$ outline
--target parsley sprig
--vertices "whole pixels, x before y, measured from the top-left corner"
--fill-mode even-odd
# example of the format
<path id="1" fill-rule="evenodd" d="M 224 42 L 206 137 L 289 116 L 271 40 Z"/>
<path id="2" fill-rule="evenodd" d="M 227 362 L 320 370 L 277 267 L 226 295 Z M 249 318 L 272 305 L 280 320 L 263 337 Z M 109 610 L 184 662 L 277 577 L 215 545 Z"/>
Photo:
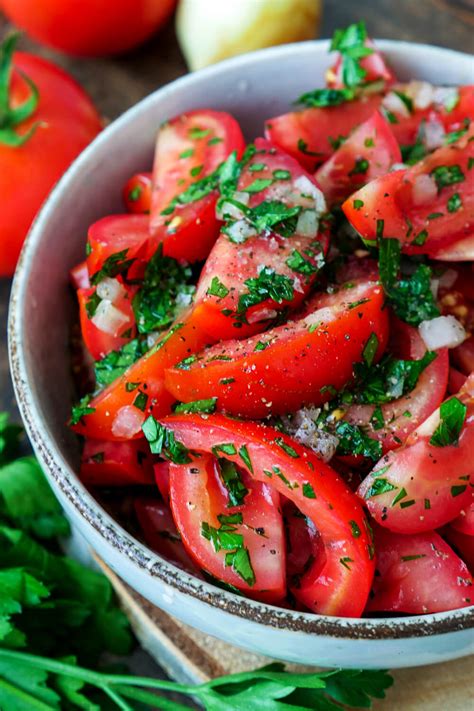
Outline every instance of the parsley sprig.
<path id="1" fill-rule="evenodd" d="M 333 36 L 330 48 L 331 51 L 339 51 L 342 61 L 342 81 L 347 89 L 351 89 L 364 85 L 367 72 L 361 65 L 360 60 L 372 54 L 374 50 L 366 46 L 367 34 L 365 23 L 361 22 L 353 24 L 344 29 L 336 30 Z"/>

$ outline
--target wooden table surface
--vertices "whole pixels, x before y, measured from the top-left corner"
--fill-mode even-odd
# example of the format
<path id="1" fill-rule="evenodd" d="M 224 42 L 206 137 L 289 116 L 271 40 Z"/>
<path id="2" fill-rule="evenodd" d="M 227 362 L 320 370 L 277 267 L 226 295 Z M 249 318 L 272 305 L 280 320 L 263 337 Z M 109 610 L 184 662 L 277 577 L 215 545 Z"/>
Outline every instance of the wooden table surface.
<path id="1" fill-rule="evenodd" d="M 40 54 L 55 61 L 71 72 L 90 94 L 96 105 L 108 120 L 112 120 L 129 107 L 157 88 L 173 80 L 186 72 L 186 67 L 175 38 L 172 22 L 167 28 L 145 45 L 127 56 L 111 59 L 74 59 L 39 46 L 25 37 L 21 39 L 20 48 Z M 474 50 L 474 0 L 360 0 L 356 3 L 351 0 L 326 0 L 320 37 L 329 37 L 335 29 L 365 17 L 370 35 L 377 37 L 399 39 L 430 43 L 470 52 Z M 0 409 L 8 409 L 18 418 L 8 371 L 6 332 L 7 313 L 10 282 L 0 278 Z M 140 657 L 138 667 L 145 673 L 160 674 L 153 666 L 145 672 L 147 661 Z M 10 29 L 9 25 L 0 17 L 0 38 Z"/>

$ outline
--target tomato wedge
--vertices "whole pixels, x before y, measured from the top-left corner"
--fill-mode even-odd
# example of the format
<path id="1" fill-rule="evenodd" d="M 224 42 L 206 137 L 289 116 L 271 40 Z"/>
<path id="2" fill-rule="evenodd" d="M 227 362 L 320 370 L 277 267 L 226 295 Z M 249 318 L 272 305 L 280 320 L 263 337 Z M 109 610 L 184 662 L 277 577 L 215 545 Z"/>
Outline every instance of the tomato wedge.
<path id="1" fill-rule="evenodd" d="M 216 414 L 212 415 L 174 415 L 161 420 L 161 424 L 173 432 L 177 440 L 190 450 L 217 454 L 231 461 L 244 470 L 256 481 L 271 485 L 280 493 L 295 503 L 302 513 L 310 518 L 319 531 L 324 549 L 324 556 L 319 555 L 292 590 L 295 597 L 312 611 L 323 614 L 356 617 L 361 615 L 366 603 L 372 581 L 374 566 L 371 541 L 361 503 L 332 468 L 322 462 L 315 454 L 274 429 L 258 423 L 239 421 Z"/>
<path id="2" fill-rule="evenodd" d="M 126 208 L 129 213 L 138 214 L 149 214 L 151 209 L 152 183 L 152 172 L 143 172 L 136 174 L 129 179 L 123 189 L 123 200 Z"/>
<path id="3" fill-rule="evenodd" d="M 135 512 L 146 543 L 150 548 L 174 564 L 199 578 L 203 576 L 186 552 L 169 507 L 158 501 L 143 497 L 134 500 Z"/>
<path id="4" fill-rule="evenodd" d="M 189 315 L 184 314 L 181 320 L 159 339 L 157 343 L 119 378 L 92 399 L 88 405 L 92 411 L 82 417 L 79 423 L 72 427 L 78 434 L 97 439 L 122 441 L 142 436 L 141 427 L 148 414 L 162 415 L 169 412 L 174 399 L 164 388 L 164 369 L 174 364 L 204 347 L 208 342 L 208 337 L 203 335 L 196 327 Z"/>
<path id="5" fill-rule="evenodd" d="M 165 376 L 166 387 L 178 400 L 188 401 L 217 397 L 217 407 L 231 414 L 259 418 L 271 414 L 281 414 L 294 411 L 307 404 L 320 404 L 331 398 L 331 387 L 340 389 L 352 378 L 354 363 L 361 361 L 369 339 L 374 340 L 377 358 L 383 353 L 388 336 L 388 315 L 384 307 L 383 289 L 377 283 L 363 282 L 348 289 L 342 289 L 333 295 L 316 296 L 310 303 L 305 317 L 270 330 L 261 336 L 253 336 L 243 341 L 227 341 L 214 346 L 189 361 L 169 369 Z"/>
<path id="6" fill-rule="evenodd" d="M 208 187 L 202 181 L 210 176 L 234 150 L 239 158 L 246 145 L 237 121 L 227 113 L 208 110 L 196 110 L 176 117 L 161 126 L 156 143 L 150 223 L 151 233 L 164 242 L 164 255 L 191 262 L 206 258 L 219 233 L 219 223 L 215 214 L 215 207 L 218 195 L 216 190 Z M 174 206 L 174 200 L 180 195 L 184 196 Z M 190 192 L 194 184 L 195 190 Z"/>
<path id="7" fill-rule="evenodd" d="M 269 602 L 281 602 L 286 593 L 285 556 L 285 542 L 282 516 L 279 506 L 279 495 L 269 484 L 253 480 L 248 474 L 233 467 L 233 475 L 238 478 L 245 493 L 241 504 L 237 505 L 231 500 L 224 484 L 223 472 L 215 456 L 204 454 L 187 464 L 170 464 L 170 500 L 174 518 L 187 552 L 197 565 L 212 576 L 244 592 L 250 597 Z M 223 467 L 233 466 L 229 461 Z"/>
<path id="8" fill-rule="evenodd" d="M 474 575 L 474 536 L 466 534 L 454 528 L 452 524 L 443 529 L 443 536 L 454 549 L 470 571 L 471 575 Z"/>
<path id="9" fill-rule="evenodd" d="M 362 483 L 358 492 L 366 501 L 370 514 L 382 526 L 399 533 L 417 533 L 431 530 L 452 521 L 471 502 L 474 473 L 474 462 L 472 456 L 474 449 L 474 373 L 467 381 L 455 399 L 466 406 L 466 416 L 458 422 L 463 426 L 457 437 L 444 435 L 440 437 L 440 418 L 445 422 L 444 428 L 449 432 L 452 426 L 449 413 L 443 414 L 443 406 L 435 411 L 429 418 L 410 435 L 404 447 L 390 452 L 382 458 Z M 453 397 L 446 402 L 453 404 Z"/>
<path id="10" fill-rule="evenodd" d="M 431 531 L 414 535 L 401 535 L 376 527 L 374 531 L 378 574 L 375 576 L 373 590 L 367 606 L 367 612 L 399 612 L 407 614 L 426 614 L 451 610 L 469 606 L 474 598 L 472 588 L 473 580 L 465 564 L 435 531 Z"/>
<path id="11" fill-rule="evenodd" d="M 118 214 L 105 217 L 92 224 L 88 232 L 88 252 L 87 263 L 89 274 L 91 278 L 101 270 L 107 260 L 115 255 L 119 255 L 119 261 L 123 262 L 140 258 L 145 259 L 147 255 L 149 236 L 149 217 L 145 215 Z"/>
<path id="12" fill-rule="evenodd" d="M 111 442 L 88 439 L 85 443 L 81 459 L 80 478 L 87 485 L 112 487 L 136 485 L 149 485 L 153 483 L 153 473 L 149 448 L 143 439 L 127 442 Z"/>
<path id="13" fill-rule="evenodd" d="M 414 389 L 405 395 L 391 402 L 379 405 L 384 425 L 378 425 L 374 419 L 375 405 L 355 404 L 349 407 L 344 418 L 352 424 L 360 426 L 373 438 L 382 442 L 384 452 L 396 448 L 406 440 L 409 434 L 415 430 L 441 404 L 446 392 L 449 370 L 449 359 L 447 349 L 440 349 L 434 359 L 422 372 Z M 398 358 L 406 360 L 420 360 L 426 354 L 426 348 L 419 334 L 418 330 L 394 318 L 391 321 L 391 345 L 388 349 Z"/>
<path id="14" fill-rule="evenodd" d="M 373 181 L 355 193 L 343 204 L 342 209 L 352 225 L 364 239 L 374 243 L 383 228 L 383 236 L 399 238 L 405 252 L 412 254 L 435 254 L 449 245 L 470 237 L 474 228 L 474 192 L 469 185 L 473 181 L 474 158 L 474 131 L 470 131 L 456 143 L 440 148 L 411 168 L 390 173 Z"/>
<path id="15" fill-rule="evenodd" d="M 114 350 L 118 350 L 135 336 L 136 330 L 134 313 L 132 307 L 133 291 L 120 284 L 120 293 L 110 302 L 104 300 L 95 307 L 94 300 L 96 293 L 96 287 L 78 289 L 77 293 L 82 337 L 87 348 L 94 360 L 98 360 Z M 94 305 L 91 310 L 90 304 Z"/>
<path id="16" fill-rule="evenodd" d="M 237 219 L 227 231 L 221 233 L 204 266 L 196 291 L 194 318 L 199 327 L 217 339 L 241 338 L 264 329 L 282 310 L 298 308 L 309 291 L 323 262 L 323 256 L 328 247 L 328 237 L 324 229 L 318 229 L 318 215 L 325 210 L 324 198 L 313 178 L 294 160 L 276 149 L 264 139 L 256 139 L 255 144 L 256 152 L 246 164 L 241 173 L 235 194 L 243 208 L 260 208 L 269 212 L 294 208 L 307 211 L 312 219 L 308 229 L 301 235 L 295 215 L 293 224 L 286 233 L 282 223 L 256 230 L 237 214 Z M 224 202 L 223 211 L 233 209 L 229 202 Z M 234 228 L 241 226 L 242 232 L 234 233 Z M 245 195 L 248 201 L 244 206 Z"/>
<path id="17" fill-rule="evenodd" d="M 401 161 L 400 149 L 389 125 L 377 110 L 369 119 L 359 126 L 325 163 L 316 171 L 315 177 L 322 190 L 329 205 L 341 202 L 357 189 L 374 179 L 387 173 L 392 165 Z"/>
<path id="18" fill-rule="evenodd" d="M 364 96 L 357 100 L 345 103 L 340 105 L 321 108 L 311 108 L 285 114 L 269 119 L 265 125 L 265 135 L 268 140 L 300 162 L 308 171 L 312 172 L 326 160 L 330 157 L 341 138 L 346 138 L 353 129 L 368 119 L 380 107 L 382 95 L 373 94 Z"/>
<path id="19" fill-rule="evenodd" d="M 450 523 L 451 528 L 456 530 L 467 535 L 474 536 L 474 502 L 472 502 L 464 509 L 466 510 L 461 511 L 460 515 Z"/>

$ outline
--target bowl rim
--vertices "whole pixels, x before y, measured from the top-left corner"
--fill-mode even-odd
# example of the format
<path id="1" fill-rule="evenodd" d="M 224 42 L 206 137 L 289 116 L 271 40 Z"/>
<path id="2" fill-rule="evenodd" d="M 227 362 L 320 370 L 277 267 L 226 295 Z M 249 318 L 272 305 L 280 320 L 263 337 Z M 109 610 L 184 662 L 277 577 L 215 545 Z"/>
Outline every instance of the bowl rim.
<path id="1" fill-rule="evenodd" d="M 122 127 L 162 98 L 193 83 L 198 78 L 210 78 L 225 73 L 228 69 L 245 68 L 269 57 L 281 61 L 296 54 L 304 57 L 316 51 L 328 51 L 329 40 L 317 40 L 272 47 L 232 58 L 193 73 L 187 74 L 156 90 L 126 111 L 102 131 L 71 165 L 50 193 L 32 225 L 20 256 L 11 291 L 8 326 L 10 367 L 19 409 L 28 435 L 36 452 L 50 475 L 68 502 L 97 534 L 119 554 L 143 570 L 153 579 L 158 579 L 185 595 L 193 597 L 197 602 L 207 604 L 258 624 L 287 631 L 343 638 L 374 640 L 424 637 L 474 628 L 474 605 L 446 612 L 402 617 L 358 618 L 333 617 L 307 612 L 296 612 L 249 599 L 207 583 L 178 568 L 135 538 L 107 513 L 80 481 L 73 469 L 67 464 L 43 421 L 40 402 L 28 386 L 28 371 L 23 343 L 23 336 L 26 286 L 43 230 L 50 216 L 56 209 L 69 182 L 91 158 L 97 146 L 107 142 Z M 416 54 L 436 53 L 463 61 L 471 56 L 465 53 L 432 45 L 393 40 L 376 40 L 381 50 L 409 51 Z"/>

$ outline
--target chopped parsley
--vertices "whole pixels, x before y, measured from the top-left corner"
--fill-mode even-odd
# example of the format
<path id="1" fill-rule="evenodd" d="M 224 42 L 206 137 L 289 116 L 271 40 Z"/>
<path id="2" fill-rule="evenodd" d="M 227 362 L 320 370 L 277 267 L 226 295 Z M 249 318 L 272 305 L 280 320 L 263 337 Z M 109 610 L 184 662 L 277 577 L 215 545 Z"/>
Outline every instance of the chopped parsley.
<path id="1" fill-rule="evenodd" d="M 397 487 L 392 484 L 386 479 L 382 477 L 379 477 L 374 479 L 370 487 L 365 495 L 365 499 L 372 498 L 395 490 Z"/>
<path id="2" fill-rule="evenodd" d="M 363 158 L 358 158 L 355 162 L 354 166 L 348 174 L 350 176 L 361 174 L 365 174 L 369 168 L 369 161 Z"/>
<path id="3" fill-rule="evenodd" d="M 151 453 L 160 455 L 176 464 L 185 464 L 191 462 L 190 452 L 183 444 L 175 439 L 174 432 L 163 425 L 151 415 L 145 420 L 142 426 L 142 430 L 149 444 Z"/>
<path id="4" fill-rule="evenodd" d="M 345 455 L 361 455 L 370 459 L 377 461 L 382 457 L 382 443 L 365 434 L 362 428 L 343 420 L 336 424 L 334 431 L 339 440 L 337 448 L 338 454 Z"/>
<path id="5" fill-rule="evenodd" d="M 229 507 L 238 506 L 242 505 L 246 496 L 249 492 L 243 483 L 241 475 L 234 463 L 226 459 L 218 459 L 219 471 L 219 475 L 223 483 L 227 490 L 229 498 Z"/>
<path id="6" fill-rule="evenodd" d="M 225 556 L 225 565 L 233 568 L 234 572 L 245 581 L 248 585 L 253 586 L 256 581 L 255 574 L 252 567 L 248 549 L 244 545 L 244 540 L 243 535 L 236 532 L 237 530 L 236 526 L 243 523 L 242 513 L 236 513 L 228 515 L 220 514 L 218 518 L 220 524 L 219 528 L 214 527 L 206 522 L 202 522 L 201 529 L 201 535 L 211 542 L 216 552 L 223 550 L 227 552 Z"/>
<path id="7" fill-rule="evenodd" d="M 176 406 L 174 411 L 177 413 L 202 413 L 211 414 L 215 411 L 217 399 L 217 397 L 210 397 L 212 398 L 198 400 L 185 403 L 181 403 Z"/>
<path id="8" fill-rule="evenodd" d="M 447 205 L 447 209 L 449 213 L 453 213 L 458 211 L 462 206 L 462 201 L 461 197 L 459 193 L 454 193 L 448 200 Z"/>
<path id="9" fill-rule="evenodd" d="M 91 414 L 95 412 L 95 408 L 91 408 L 89 404 L 92 398 L 92 394 L 88 394 L 81 399 L 78 404 L 74 405 L 71 410 L 70 425 L 74 426 L 81 423 L 83 417 L 87 415 Z"/>
<path id="10" fill-rule="evenodd" d="M 304 482 L 303 484 L 302 491 L 304 497 L 312 499 L 317 499 L 316 494 L 312 485 L 308 482 Z"/>
<path id="11" fill-rule="evenodd" d="M 90 278 L 91 285 L 95 286 L 101 282 L 105 277 L 113 278 L 127 271 L 135 259 L 125 259 L 128 253 L 128 249 L 124 249 L 109 256 L 104 262 L 100 270 L 94 273 Z"/>
<path id="12" fill-rule="evenodd" d="M 434 179 L 440 192 L 445 187 L 462 182 L 466 179 L 458 163 L 451 165 L 446 165 L 438 166 L 429 173 Z"/>
<path id="13" fill-rule="evenodd" d="M 273 179 L 256 178 L 251 184 L 246 187 L 242 188 L 243 192 L 250 193 L 257 193 L 263 191 L 273 183 Z"/>
<path id="14" fill-rule="evenodd" d="M 339 105 L 355 98 L 355 91 L 346 88 L 340 89 L 324 88 L 305 93 L 299 97 L 295 103 L 304 105 L 309 108 L 313 108 L 333 106 Z"/>
<path id="15" fill-rule="evenodd" d="M 379 341 L 377 336 L 373 331 L 370 336 L 365 345 L 362 353 L 365 364 L 370 367 L 373 363 L 379 345 Z"/>
<path id="16" fill-rule="evenodd" d="M 102 359 L 95 362 L 94 367 L 96 385 L 98 389 L 102 389 L 106 387 L 116 380 L 147 351 L 146 343 L 138 339 L 134 339 L 126 344 L 119 350 L 110 352 Z M 139 387 L 137 383 L 134 388 Z"/>
<path id="17" fill-rule="evenodd" d="M 437 447 L 443 447 L 457 444 L 467 413 L 467 406 L 456 397 L 453 397 L 441 404 L 440 409 L 440 422 L 430 439 L 430 444 Z"/>
<path id="18" fill-rule="evenodd" d="M 316 266 L 302 255 L 298 250 L 293 250 L 292 254 L 287 258 L 286 262 L 287 266 L 294 271 L 301 274 L 308 276 L 312 275 L 318 271 L 318 267 Z"/>
<path id="19" fill-rule="evenodd" d="M 181 265 L 178 261 L 170 257 L 163 256 L 162 243 L 157 250 L 146 267 L 143 284 L 133 299 L 133 308 L 137 325 L 139 332 L 144 334 L 165 329 L 174 321 L 178 313 L 183 307 L 191 303 L 195 288 L 190 282 L 192 278 L 192 271 L 189 267 Z"/>
<path id="20" fill-rule="evenodd" d="M 238 314 L 244 314 L 250 308 L 269 299 L 279 304 L 285 301 L 291 301 L 294 296 L 294 288 L 292 279 L 285 275 L 277 274 L 272 268 L 264 266 L 257 277 L 248 279 L 244 283 L 249 292 L 240 295 L 237 310 Z"/>
<path id="21" fill-rule="evenodd" d="M 208 289 L 206 293 L 209 295 L 215 296 L 219 298 L 223 298 L 229 294 L 229 290 L 220 280 L 218 276 L 214 276 Z"/>
<path id="22" fill-rule="evenodd" d="M 339 51 L 342 61 L 342 80 L 345 87 L 351 89 L 363 85 L 367 74 L 366 70 L 361 65 L 360 60 L 372 54 L 374 50 L 366 46 L 367 34 L 365 23 L 361 22 L 353 24 L 342 30 L 335 30 L 330 47 L 330 51 Z"/>

